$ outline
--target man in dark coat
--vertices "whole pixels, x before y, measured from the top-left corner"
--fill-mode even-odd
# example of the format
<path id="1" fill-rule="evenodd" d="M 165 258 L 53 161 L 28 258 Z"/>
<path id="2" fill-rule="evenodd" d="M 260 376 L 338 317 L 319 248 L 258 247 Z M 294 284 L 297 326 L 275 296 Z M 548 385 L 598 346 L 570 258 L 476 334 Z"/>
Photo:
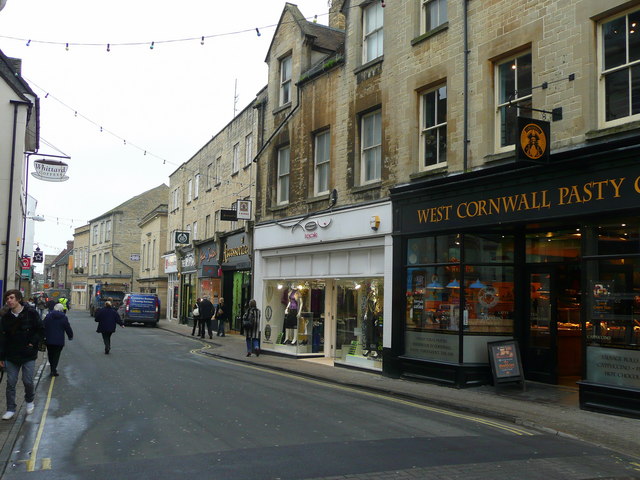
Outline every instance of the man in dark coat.
<path id="1" fill-rule="evenodd" d="M 0 318 L 0 367 L 6 368 L 7 378 L 6 396 L 7 412 L 2 416 L 2 420 L 10 420 L 16 413 L 16 385 L 20 371 L 22 371 L 22 381 L 24 386 L 26 407 L 26 413 L 31 414 L 34 410 L 35 387 L 34 382 L 35 364 L 38 354 L 38 345 L 44 339 L 44 335 L 42 319 L 37 311 L 23 302 L 23 296 L 19 290 L 8 290 L 4 296 L 5 307 Z"/>
<path id="2" fill-rule="evenodd" d="M 111 335 L 115 332 L 117 324 L 124 328 L 124 323 L 120 316 L 114 308 L 112 308 L 112 303 L 109 301 L 105 301 L 105 306 L 96 312 L 95 321 L 98 322 L 97 332 L 102 334 L 105 350 L 105 354 L 109 354 L 111 347 Z"/>
<path id="3" fill-rule="evenodd" d="M 212 318 L 214 311 L 213 305 L 209 299 L 209 297 L 205 295 L 198 303 L 198 306 L 200 318 L 200 327 L 199 336 L 204 339 L 205 333 L 205 325 L 210 339 L 212 339 Z"/>
<path id="4" fill-rule="evenodd" d="M 58 376 L 57 368 L 62 350 L 65 344 L 65 332 L 70 341 L 73 339 L 73 332 L 68 319 L 64 312 L 61 304 L 50 301 L 48 304 L 49 312 L 44 320 L 44 324 L 47 352 L 51 371 L 50 376 Z"/>

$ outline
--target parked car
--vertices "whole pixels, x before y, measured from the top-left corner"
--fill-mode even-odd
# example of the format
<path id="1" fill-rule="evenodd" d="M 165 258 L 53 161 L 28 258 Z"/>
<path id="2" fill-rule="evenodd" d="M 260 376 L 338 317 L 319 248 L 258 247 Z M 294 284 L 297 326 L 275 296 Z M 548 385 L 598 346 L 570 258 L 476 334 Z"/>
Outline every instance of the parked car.
<path id="1" fill-rule="evenodd" d="M 104 306 L 105 301 L 110 298 L 113 303 L 113 308 L 118 308 L 125 295 L 125 291 L 123 290 L 121 285 L 115 284 L 110 285 L 104 284 L 96 284 L 94 288 L 94 292 L 90 302 L 90 315 L 95 317 L 95 312 Z"/>
<path id="2" fill-rule="evenodd" d="M 160 314 L 160 302 L 157 294 L 137 293 L 127 293 L 124 297 L 118 309 L 118 312 L 126 326 L 135 323 L 141 323 L 154 326 L 158 326 Z"/>

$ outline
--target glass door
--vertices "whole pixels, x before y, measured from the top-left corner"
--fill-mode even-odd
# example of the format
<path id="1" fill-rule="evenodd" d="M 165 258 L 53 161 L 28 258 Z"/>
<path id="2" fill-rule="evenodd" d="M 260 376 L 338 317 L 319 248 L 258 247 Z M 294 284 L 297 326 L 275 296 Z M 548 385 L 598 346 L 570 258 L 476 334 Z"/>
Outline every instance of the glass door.
<path id="1" fill-rule="evenodd" d="M 528 340 L 525 352 L 526 363 L 525 370 L 527 378 L 538 381 L 555 384 L 557 380 L 556 366 L 557 362 L 557 321 L 554 297 L 555 287 L 553 280 L 552 269 L 545 267 L 531 267 L 528 276 L 529 291 L 528 304 Z"/>

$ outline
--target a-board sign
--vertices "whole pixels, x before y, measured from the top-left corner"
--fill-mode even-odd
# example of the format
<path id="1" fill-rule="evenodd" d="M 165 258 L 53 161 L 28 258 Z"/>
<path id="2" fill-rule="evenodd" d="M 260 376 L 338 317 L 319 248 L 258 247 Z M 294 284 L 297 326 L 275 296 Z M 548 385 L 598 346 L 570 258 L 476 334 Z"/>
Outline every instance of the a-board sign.
<path id="1" fill-rule="evenodd" d="M 524 376 L 518 344 L 516 340 L 506 340 L 502 341 L 488 342 L 488 350 L 494 384 L 510 382 L 523 382 L 524 386 Z"/>

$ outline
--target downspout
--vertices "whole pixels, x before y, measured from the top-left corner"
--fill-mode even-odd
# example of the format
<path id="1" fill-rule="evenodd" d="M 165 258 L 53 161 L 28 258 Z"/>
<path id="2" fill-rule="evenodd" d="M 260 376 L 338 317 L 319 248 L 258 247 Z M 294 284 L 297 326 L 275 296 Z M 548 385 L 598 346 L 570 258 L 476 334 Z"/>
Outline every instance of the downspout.
<path id="1" fill-rule="evenodd" d="M 5 256 L 3 278 L 3 288 L 5 292 L 7 289 L 8 269 L 10 246 L 12 211 L 12 206 L 13 188 L 15 165 L 16 146 L 17 134 L 17 124 L 18 108 L 20 105 L 31 106 L 31 102 L 25 101 L 10 100 L 10 103 L 14 105 L 14 111 L 12 139 L 11 162 L 9 180 L 9 196 L 8 203 L 7 226 L 5 250 Z"/>
<path id="2" fill-rule="evenodd" d="M 469 142 L 468 121 L 468 112 L 469 104 L 468 100 L 469 86 L 469 71 L 468 58 L 469 54 L 468 37 L 468 13 L 467 6 L 468 0 L 462 0 L 463 12 L 463 28 L 464 70 L 463 103 L 463 172 L 467 172 L 468 168 L 468 146 Z"/>

